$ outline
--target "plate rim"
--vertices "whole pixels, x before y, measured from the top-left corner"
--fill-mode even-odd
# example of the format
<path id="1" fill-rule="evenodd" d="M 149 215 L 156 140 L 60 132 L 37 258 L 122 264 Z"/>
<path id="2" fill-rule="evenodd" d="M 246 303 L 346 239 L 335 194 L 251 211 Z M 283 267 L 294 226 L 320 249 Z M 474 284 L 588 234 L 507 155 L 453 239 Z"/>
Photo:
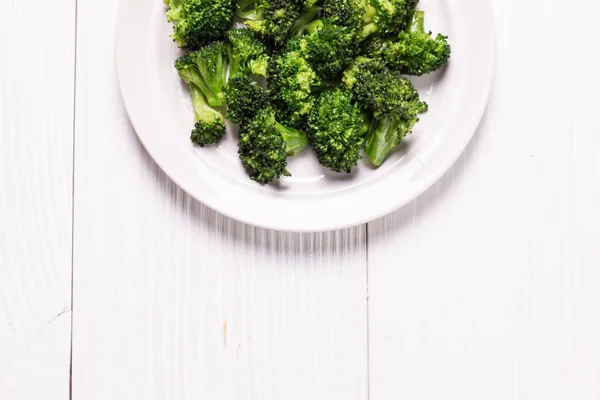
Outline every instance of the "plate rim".
<path id="1" fill-rule="evenodd" d="M 497 36 L 494 10 L 490 0 L 477 0 L 483 7 L 486 13 L 485 18 L 488 27 L 489 43 L 489 64 L 486 72 L 485 88 L 480 92 L 483 95 L 476 111 L 465 126 L 469 132 L 447 160 L 436 169 L 429 178 L 420 182 L 409 194 L 385 207 L 378 208 L 354 218 L 349 218 L 347 222 L 327 224 L 317 227 L 294 227 L 284 223 L 280 225 L 269 223 L 263 223 L 255 219 L 249 218 L 242 213 L 237 213 L 219 205 L 207 198 L 203 198 L 187 184 L 180 179 L 174 168 L 164 163 L 161 157 L 157 156 L 154 149 L 140 132 L 139 127 L 133 114 L 124 83 L 123 41 L 121 31 L 126 24 L 125 3 L 133 0 L 121 0 L 117 17 L 115 33 L 115 56 L 118 84 L 123 102 L 129 119 L 138 138 L 152 159 L 165 174 L 179 187 L 197 201 L 211 209 L 231 219 L 250 225 L 275 231 L 304 233 L 315 232 L 327 232 L 351 228 L 367 224 L 386 216 L 398 210 L 414 201 L 435 184 L 449 171 L 465 151 L 480 127 L 487 109 L 494 82 L 497 60 Z"/>

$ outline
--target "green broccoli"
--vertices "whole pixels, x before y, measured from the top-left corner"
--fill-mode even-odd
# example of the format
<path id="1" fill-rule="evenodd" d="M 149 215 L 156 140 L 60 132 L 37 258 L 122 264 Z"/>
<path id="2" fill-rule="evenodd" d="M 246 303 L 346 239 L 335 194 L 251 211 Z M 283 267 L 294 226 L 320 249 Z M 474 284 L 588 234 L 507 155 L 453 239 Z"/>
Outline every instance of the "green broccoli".
<path id="1" fill-rule="evenodd" d="M 261 110 L 268 107 L 270 103 L 268 91 L 260 86 L 246 75 L 239 74 L 230 78 L 225 90 L 225 95 L 228 107 L 227 118 L 232 122 L 238 124 L 244 123 L 251 119 Z"/>
<path id="2" fill-rule="evenodd" d="M 407 75 L 411 75 L 420 76 L 435 71 L 447 64 L 451 54 L 451 48 L 447 41 L 447 36 L 439 34 L 434 39 L 431 32 L 425 32 L 424 25 L 424 14 L 421 10 L 414 13 L 409 31 L 400 33 L 398 41 L 390 44 L 384 51 L 384 55 L 386 62 L 389 67 Z"/>
<path id="3" fill-rule="evenodd" d="M 169 7 L 166 14 L 168 20 L 174 24 L 174 31 L 172 37 L 174 41 L 181 48 L 192 50 L 196 50 L 210 42 L 223 39 L 225 34 L 232 24 L 234 12 L 234 4 L 233 0 L 164 0 L 165 5 Z"/>
<path id="4" fill-rule="evenodd" d="M 366 12 L 367 0 L 324 0 L 322 16 L 323 19 L 329 19 L 332 23 L 349 28 L 356 34 L 360 33 L 364 27 L 364 19 Z"/>
<path id="5" fill-rule="evenodd" d="M 414 12 L 419 0 L 368 0 L 363 18 L 363 27 L 362 36 L 366 38 L 371 35 L 375 34 L 384 36 L 397 33 L 405 29 L 409 23 L 410 15 Z"/>
<path id="6" fill-rule="evenodd" d="M 383 63 L 375 60 L 359 57 L 353 66 L 346 71 L 343 79 L 345 87 L 352 91 L 354 98 L 359 106 L 366 112 L 372 113 L 375 127 L 368 136 L 365 152 L 374 165 L 380 166 L 391 153 L 394 148 L 398 146 L 404 137 L 412 132 L 412 128 L 419 120 L 418 115 L 426 111 L 428 107 L 426 103 L 420 101 L 419 95 L 410 81 L 402 77 L 400 73 L 396 71 L 389 72 L 384 69 Z"/>
<path id="7" fill-rule="evenodd" d="M 322 165 L 336 172 L 350 172 L 352 168 L 356 166 L 361 157 L 360 153 L 365 144 L 365 135 L 369 132 L 370 122 L 361 113 L 359 107 L 352 102 L 352 94 L 347 91 L 337 89 L 323 92 L 317 100 L 309 119 L 309 137 L 318 159 Z"/>
<path id="8" fill-rule="evenodd" d="M 296 20 L 301 14 L 305 5 L 304 1 L 300 0 L 238 0 L 237 5 L 237 15 L 242 18 L 247 20 L 243 23 L 257 33 L 263 40 L 267 41 L 277 47 L 282 46 L 287 39 L 290 31 Z"/>
<path id="9" fill-rule="evenodd" d="M 191 135 L 191 141 L 196 144 L 202 147 L 213 144 L 219 143 L 226 134 L 226 126 L 223 116 L 217 111 L 207 105 L 201 90 L 194 84 L 190 82 L 190 90 L 193 103 L 195 120 L 195 127 Z"/>
<path id="10" fill-rule="evenodd" d="M 277 112 L 277 118 L 298 129 L 303 129 L 306 123 L 306 118 L 310 114 L 314 101 L 312 91 L 315 87 L 319 86 L 321 82 L 318 76 L 299 50 L 291 50 L 272 58 L 269 66 L 268 77 L 268 81 L 272 102 Z"/>
<path id="11" fill-rule="evenodd" d="M 351 61 L 354 54 L 354 44 L 357 37 L 350 28 L 337 25 L 326 19 L 313 21 L 302 29 L 308 34 L 299 39 L 293 40 L 288 44 L 288 49 L 293 49 L 298 50 L 320 77 L 324 79 L 331 79 L 337 77 L 341 72 Z"/>
<path id="12" fill-rule="evenodd" d="M 188 53 L 178 59 L 175 63 L 175 68 L 178 70 L 179 74 L 186 82 L 194 84 L 201 89 L 210 106 L 217 107 L 225 105 L 223 90 L 226 82 L 227 64 L 227 48 L 223 42 L 215 42 L 203 47 L 196 51 Z"/>
<path id="13" fill-rule="evenodd" d="M 232 29 L 227 33 L 230 67 L 230 77 L 240 74 L 253 74 L 261 76 L 266 76 L 268 64 L 270 58 L 267 46 L 258 40 L 255 36 L 254 32 L 249 29 Z"/>
<path id="14" fill-rule="evenodd" d="M 292 176 L 287 169 L 287 158 L 295 155 L 302 151 L 307 145 L 307 137 L 299 131 L 283 126 L 276 121 L 274 110 L 267 108 L 259 111 L 256 116 L 241 126 L 239 142 L 239 156 L 251 179 L 263 184 L 267 184 L 283 176 Z"/>

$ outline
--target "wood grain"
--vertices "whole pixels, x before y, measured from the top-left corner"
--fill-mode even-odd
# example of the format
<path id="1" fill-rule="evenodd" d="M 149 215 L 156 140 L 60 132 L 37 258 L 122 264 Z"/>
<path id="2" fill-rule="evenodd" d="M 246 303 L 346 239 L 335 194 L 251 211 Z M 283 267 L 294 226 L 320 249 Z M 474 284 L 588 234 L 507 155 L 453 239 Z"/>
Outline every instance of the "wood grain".
<path id="1" fill-rule="evenodd" d="M 0 65 L 0 399 L 67 399 L 69 394 L 69 358 L 70 350 L 72 178 L 75 14 L 75 2 L 70 0 L 57 2 L 2 0 L 0 4 L 0 14 L 4 17 L 0 29 L 0 47 L 2 54 Z"/>
<path id="2" fill-rule="evenodd" d="M 78 0 L 78 87 L 76 125 L 73 372 L 73 398 L 78 399 L 236 399 L 276 400 L 344 398 L 350 400 L 367 399 L 366 227 L 324 234 L 282 234 L 246 226 L 212 212 L 186 195 L 158 169 L 143 149 L 129 124 L 118 90 L 114 64 L 114 27 L 118 1 Z"/>
<path id="3" fill-rule="evenodd" d="M 509 1 L 494 1 L 498 28 L 498 67 L 495 87 L 486 116 L 473 143 L 455 167 L 430 191 L 404 209 L 369 226 L 370 362 L 371 400 L 412 399 L 566 399 L 589 400 L 600 398 L 600 315 L 597 310 L 600 303 L 600 254 L 597 241 L 600 235 L 600 159 L 596 155 L 600 147 L 597 92 L 600 82 L 595 68 L 599 55 L 593 50 L 600 29 L 594 19 L 599 5 L 590 1 Z M 576 12 L 577 18 L 568 18 L 568 12 Z"/>

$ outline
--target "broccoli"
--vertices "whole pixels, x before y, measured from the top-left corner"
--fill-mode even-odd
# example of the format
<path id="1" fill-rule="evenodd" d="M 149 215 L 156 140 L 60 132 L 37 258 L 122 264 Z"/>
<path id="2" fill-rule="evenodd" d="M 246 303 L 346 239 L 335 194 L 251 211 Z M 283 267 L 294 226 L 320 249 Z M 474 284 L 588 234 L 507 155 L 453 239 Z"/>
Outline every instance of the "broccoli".
<path id="1" fill-rule="evenodd" d="M 447 36 L 439 34 L 434 39 L 431 32 L 425 32 L 424 25 L 424 14 L 421 10 L 413 13 L 413 15 L 409 31 L 400 33 L 398 41 L 389 45 L 384 51 L 384 55 L 386 62 L 389 67 L 407 75 L 411 75 L 420 76 L 435 71 L 442 67 L 448 62 L 451 52 L 451 48 L 447 41 Z"/>
<path id="2" fill-rule="evenodd" d="M 231 77 L 225 89 L 225 94 L 228 106 L 227 117 L 232 123 L 241 124 L 247 122 L 255 116 L 257 112 L 269 106 L 270 101 L 268 92 L 247 76 L 242 74 Z"/>
<path id="3" fill-rule="evenodd" d="M 302 55 L 300 50 L 294 49 L 272 58 L 268 72 L 268 79 L 269 89 L 271 93 L 271 99 L 277 113 L 277 118 L 295 128 L 303 129 L 314 102 L 312 94 L 313 88 L 319 86 L 321 82 L 318 76 L 307 61 Z"/>
<path id="4" fill-rule="evenodd" d="M 318 159 L 322 165 L 336 172 L 350 172 L 352 168 L 356 166 L 361 157 L 360 153 L 365 143 L 365 135 L 369 132 L 370 122 L 362 116 L 359 107 L 352 102 L 352 95 L 347 91 L 337 89 L 323 92 L 317 100 L 309 119 L 309 137 Z"/>
<path id="5" fill-rule="evenodd" d="M 367 0 L 324 0 L 322 18 L 324 19 L 328 19 L 334 24 L 350 28 L 353 32 L 357 34 L 363 30 L 363 22 L 366 11 Z"/>
<path id="6" fill-rule="evenodd" d="M 184 81 L 194 84 L 201 89 L 210 106 L 217 107 L 225 105 L 223 90 L 226 82 L 227 64 L 227 48 L 223 42 L 214 42 L 195 51 L 187 54 L 181 57 L 175 62 L 175 67 Z"/>
<path id="7" fill-rule="evenodd" d="M 195 120 L 195 127 L 191 134 L 191 141 L 196 144 L 202 147 L 213 144 L 219 143 L 226 134 L 226 126 L 223 116 L 217 111 L 207 105 L 201 90 L 194 84 L 190 82 L 190 90 L 193 103 Z"/>
<path id="8" fill-rule="evenodd" d="M 292 176 L 287 170 L 287 158 L 296 155 L 306 147 L 307 137 L 299 131 L 283 126 L 276 121 L 274 110 L 266 108 L 259 111 L 254 118 L 243 124 L 240 131 L 239 148 L 239 156 L 251 179 L 263 184 L 267 184 L 283 176 Z"/>
<path id="9" fill-rule="evenodd" d="M 419 120 L 419 114 L 427 111 L 428 107 L 426 103 L 420 101 L 419 95 L 411 83 L 407 80 L 398 76 L 398 80 L 401 82 L 400 89 L 403 92 L 402 99 L 399 109 L 391 111 L 386 114 L 380 114 L 375 120 L 376 126 L 370 134 L 367 140 L 365 151 L 367 156 L 375 166 L 380 166 L 407 135 L 411 134 L 414 126 Z"/>
<path id="10" fill-rule="evenodd" d="M 343 78 L 344 86 L 352 91 L 354 98 L 359 106 L 366 112 L 372 113 L 375 127 L 368 137 L 365 152 L 374 165 L 380 166 L 405 136 L 411 133 L 413 127 L 419 119 L 418 115 L 427 110 L 427 104 L 420 101 L 419 95 L 410 81 L 404 78 L 396 71 L 389 72 L 384 69 L 383 63 L 376 60 L 359 57 L 353 66 L 346 71 Z"/>
<path id="11" fill-rule="evenodd" d="M 192 50 L 196 50 L 210 42 L 223 39 L 225 34 L 232 24 L 234 12 L 234 5 L 233 0 L 164 0 L 164 4 L 168 6 L 167 17 L 168 21 L 174 23 L 174 29 L 172 37 L 174 41 L 181 48 Z"/>
<path id="12" fill-rule="evenodd" d="M 290 36 L 295 37 L 300 37 L 305 34 L 306 29 L 309 24 L 314 21 L 316 17 L 322 8 L 319 6 L 312 6 L 304 11 L 296 20 L 293 25 L 290 32 Z"/>
<path id="13" fill-rule="evenodd" d="M 330 79 L 338 76 L 343 69 L 350 63 L 354 54 L 354 49 L 353 45 L 356 37 L 350 28 L 333 24 L 330 20 L 325 19 L 313 21 L 303 29 L 309 34 L 300 38 L 301 39 L 291 41 L 287 48 L 297 49 L 321 78 Z"/>
<path id="14" fill-rule="evenodd" d="M 243 23 L 257 33 L 263 40 L 267 41 L 277 47 L 282 46 L 287 39 L 289 32 L 297 19 L 301 14 L 305 5 L 303 1 L 299 0 L 238 0 L 237 7 L 237 15 L 242 18 L 247 20 Z"/>
<path id="15" fill-rule="evenodd" d="M 254 33 L 249 29 L 232 29 L 227 33 L 230 67 L 230 77 L 240 74 L 253 74 L 262 76 L 266 76 L 268 64 L 270 58 L 267 46 L 262 43 L 256 38 Z"/>
<path id="16" fill-rule="evenodd" d="M 418 3 L 418 0 L 368 0 L 363 18 L 363 25 L 362 37 L 367 37 L 374 34 L 381 35 L 388 35 L 400 32 L 406 28 L 408 24 L 411 15 L 414 11 Z"/>

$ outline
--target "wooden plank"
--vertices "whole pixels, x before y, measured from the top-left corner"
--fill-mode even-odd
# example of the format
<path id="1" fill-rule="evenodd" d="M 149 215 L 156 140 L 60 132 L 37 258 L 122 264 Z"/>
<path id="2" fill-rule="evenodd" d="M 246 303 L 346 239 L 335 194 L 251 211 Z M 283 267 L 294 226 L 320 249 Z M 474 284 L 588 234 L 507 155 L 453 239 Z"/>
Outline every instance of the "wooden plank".
<path id="1" fill-rule="evenodd" d="M 361 400 L 367 398 L 366 277 L 365 227 L 325 234 L 282 234 L 246 226 L 212 212 L 186 195 L 160 171 L 143 149 L 128 122 L 119 93 L 114 66 L 114 30 L 118 1 L 79 0 L 78 82 L 76 138 L 74 293 L 73 395 L 77 399 L 275 399 L 339 398 Z"/>
<path id="2" fill-rule="evenodd" d="M 600 398 L 600 315 L 597 308 L 600 303 L 600 253 L 597 242 L 600 235 L 600 160 L 597 156 L 600 125 L 596 116 L 600 103 L 596 92 L 600 82 L 596 69 L 598 54 L 592 50 L 600 30 L 595 20 L 599 5 L 591 1 L 494 1 L 499 37 L 497 80 L 484 123 L 464 156 L 439 184 L 408 207 L 369 226 L 370 360 L 371 400 L 400 399 L 567 399 L 590 400 Z M 576 11 L 577 18 L 565 18 L 565 6 Z"/>
<path id="3" fill-rule="evenodd" d="M 0 399 L 67 399 L 69 395 L 70 346 L 72 181 L 75 23 L 75 1 L 50 2 L 41 0 L 25 1 L 0 1 L 0 15 L 5 17 L 0 25 L 0 47 L 3 53 L 0 69 Z"/>

